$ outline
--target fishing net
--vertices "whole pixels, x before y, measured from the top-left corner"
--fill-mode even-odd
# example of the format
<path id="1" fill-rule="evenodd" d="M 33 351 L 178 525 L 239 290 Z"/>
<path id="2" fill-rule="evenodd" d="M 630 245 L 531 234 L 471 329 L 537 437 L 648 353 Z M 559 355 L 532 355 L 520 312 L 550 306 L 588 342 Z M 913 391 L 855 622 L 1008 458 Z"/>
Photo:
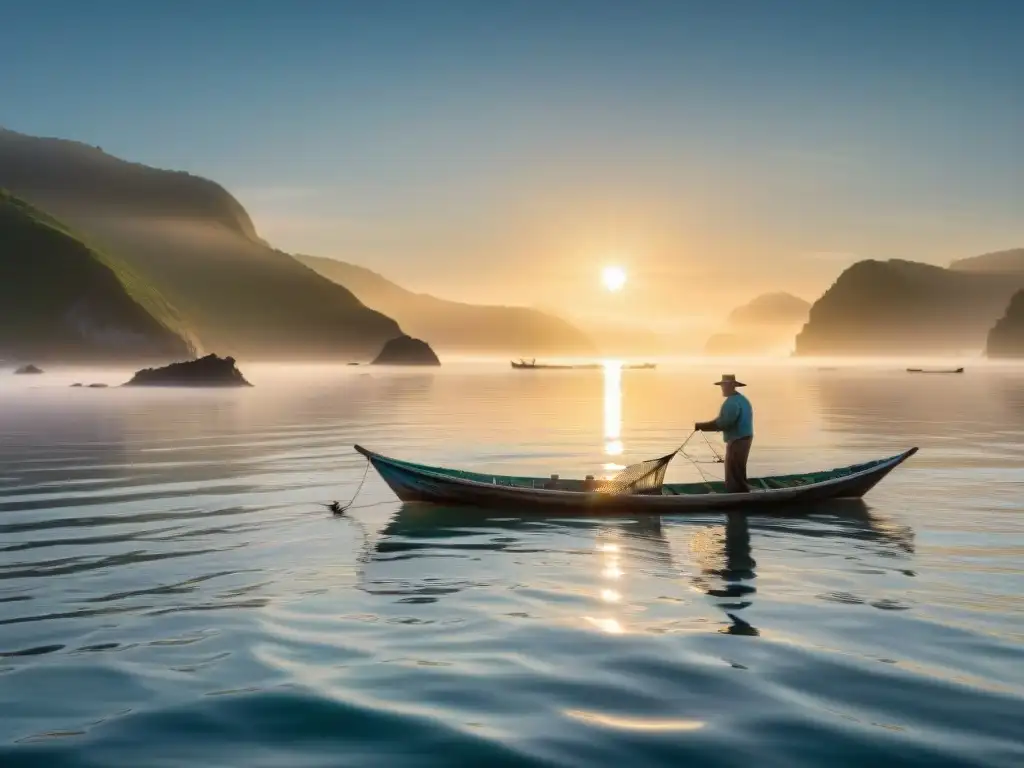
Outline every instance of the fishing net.
<path id="1" fill-rule="evenodd" d="M 660 458 L 648 460 L 628 466 L 600 486 L 599 490 L 604 493 L 615 495 L 632 494 L 661 494 L 667 467 L 678 451 L 675 451 Z"/>

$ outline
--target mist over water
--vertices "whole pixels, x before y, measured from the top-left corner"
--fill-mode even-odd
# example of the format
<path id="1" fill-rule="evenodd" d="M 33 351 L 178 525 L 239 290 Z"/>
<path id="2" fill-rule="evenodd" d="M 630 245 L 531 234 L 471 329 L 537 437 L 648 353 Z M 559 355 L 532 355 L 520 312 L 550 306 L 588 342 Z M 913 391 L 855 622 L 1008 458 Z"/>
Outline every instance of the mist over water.
<path id="1" fill-rule="evenodd" d="M 229 391 L 69 388 L 71 382 L 121 384 L 132 371 L 55 369 L 35 378 L 0 374 L 0 766 L 739 765 L 1021 765 L 1024 712 L 1024 368 L 969 361 L 964 375 L 914 376 L 906 365 L 939 366 L 950 361 L 661 361 L 655 371 L 512 371 L 506 361 L 456 359 L 431 372 L 321 365 L 240 367 L 255 388 Z M 735 369 L 757 411 L 751 475 L 820 469 L 922 448 L 864 500 L 795 515 L 693 515 L 651 519 L 564 519 L 401 505 L 371 469 L 347 518 L 333 518 L 318 504 L 352 498 L 365 474 L 353 442 L 412 461 L 517 474 L 582 476 L 666 453 L 718 409 L 717 376 Z M 668 471 L 670 481 L 721 475 L 717 464 L 692 465 L 679 456 Z"/>

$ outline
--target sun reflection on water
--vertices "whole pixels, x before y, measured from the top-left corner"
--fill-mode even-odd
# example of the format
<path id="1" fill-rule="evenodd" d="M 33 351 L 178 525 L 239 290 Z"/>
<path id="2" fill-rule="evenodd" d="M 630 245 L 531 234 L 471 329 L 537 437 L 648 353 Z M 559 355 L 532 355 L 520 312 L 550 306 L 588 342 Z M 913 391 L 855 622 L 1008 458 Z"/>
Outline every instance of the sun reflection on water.
<path id="1" fill-rule="evenodd" d="M 622 362 L 615 360 L 605 360 L 603 368 L 604 394 L 604 423 L 605 453 L 610 456 L 618 456 L 624 452 L 624 446 L 621 439 L 622 423 Z"/>
<path id="2" fill-rule="evenodd" d="M 564 710 L 564 714 L 575 719 L 586 721 L 601 725 L 606 727 L 634 731 L 692 731 L 699 730 L 706 725 L 705 721 L 693 719 L 675 718 L 654 719 L 650 718 L 637 718 L 618 716 L 593 711 L 577 710 Z"/>
<path id="3" fill-rule="evenodd" d="M 602 571 L 602 575 L 609 579 L 616 580 L 621 578 L 624 574 L 624 573 L 617 563 L 609 563 Z"/>
<path id="4" fill-rule="evenodd" d="M 603 391 L 604 397 L 603 420 L 604 452 L 608 457 L 620 456 L 625 452 L 622 438 L 622 361 L 605 360 L 603 366 Z M 621 565 L 621 545 L 615 540 L 619 534 L 614 530 L 605 530 L 599 533 L 595 548 L 600 561 L 600 577 L 605 583 L 598 586 L 598 595 L 605 610 L 614 613 L 616 607 L 623 599 L 622 593 L 611 586 L 620 586 L 625 573 Z M 582 616 L 587 623 L 608 634 L 624 634 L 627 630 L 618 617 L 607 614 L 603 616 Z M 625 467 L 613 461 L 609 461 L 602 466 L 611 476 Z"/>
<path id="5" fill-rule="evenodd" d="M 611 618 L 603 618 L 587 616 L 585 618 L 588 622 L 609 634 L 624 634 L 624 629 L 618 620 Z"/>
<path id="6" fill-rule="evenodd" d="M 621 566 L 622 547 L 616 540 L 619 536 L 618 530 L 610 529 L 599 531 L 595 544 L 595 548 L 600 564 L 600 575 L 604 583 L 598 585 L 598 595 L 607 613 L 603 616 L 583 616 L 586 622 L 608 634 L 622 634 L 627 631 L 620 619 L 614 615 L 616 605 L 622 601 L 622 592 L 612 587 L 621 586 L 621 580 L 625 574 Z"/>

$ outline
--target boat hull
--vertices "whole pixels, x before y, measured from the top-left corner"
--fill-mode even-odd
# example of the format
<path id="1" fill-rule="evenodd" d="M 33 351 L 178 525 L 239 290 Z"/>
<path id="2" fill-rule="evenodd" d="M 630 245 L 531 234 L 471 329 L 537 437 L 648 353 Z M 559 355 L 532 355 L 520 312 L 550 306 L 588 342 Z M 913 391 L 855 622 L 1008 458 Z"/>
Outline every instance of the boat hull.
<path id="1" fill-rule="evenodd" d="M 861 498 L 888 474 L 918 450 L 913 448 L 898 456 L 829 471 L 828 478 L 821 481 L 784 487 L 769 487 L 799 476 L 785 476 L 751 480 L 752 484 L 764 486 L 749 493 L 725 493 L 720 490 L 721 484 L 666 485 L 663 495 L 620 495 L 572 490 L 552 490 L 541 487 L 523 487 L 532 479 L 495 476 L 488 483 L 486 474 L 464 473 L 392 459 L 357 445 L 356 449 L 366 457 L 400 500 L 481 507 L 556 510 L 562 513 L 616 513 L 675 514 L 680 512 L 737 509 L 751 510 L 791 509 L 796 505 L 840 499 Z"/>

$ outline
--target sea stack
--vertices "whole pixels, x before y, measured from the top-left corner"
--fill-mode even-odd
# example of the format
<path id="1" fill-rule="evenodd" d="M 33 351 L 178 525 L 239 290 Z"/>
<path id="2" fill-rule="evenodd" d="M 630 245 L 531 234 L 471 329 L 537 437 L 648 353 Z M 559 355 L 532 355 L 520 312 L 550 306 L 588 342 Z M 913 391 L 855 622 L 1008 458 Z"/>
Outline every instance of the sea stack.
<path id="1" fill-rule="evenodd" d="M 142 369 L 124 386 L 217 387 L 245 387 L 252 386 L 237 368 L 233 357 L 220 358 L 213 353 L 199 359 L 175 363 L 164 367 Z"/>
<path id="2" fill-rule="evenodd" d="M 406 335 L 402 335 L 388 341 L 372 364 L 377 365 L 400 365 L 439 366 L 441 361 L 426 342 Z"/>
<path id="3" fill-rule="evenodd" d="M 41 374 L 45 372 L 38 367 L 32 364 L 28 364 L 20 367 L 15 370 L 14 373 L 20 375 Z"/>
<path id="4" fill-rule="evenodd" d="M 987 340 L 986 355 L 991 358 L 1024 358 L 1024 289 L 1014 294 L 1010 301 L 1005 314 L 993 327 L 989 332 Z"/>

